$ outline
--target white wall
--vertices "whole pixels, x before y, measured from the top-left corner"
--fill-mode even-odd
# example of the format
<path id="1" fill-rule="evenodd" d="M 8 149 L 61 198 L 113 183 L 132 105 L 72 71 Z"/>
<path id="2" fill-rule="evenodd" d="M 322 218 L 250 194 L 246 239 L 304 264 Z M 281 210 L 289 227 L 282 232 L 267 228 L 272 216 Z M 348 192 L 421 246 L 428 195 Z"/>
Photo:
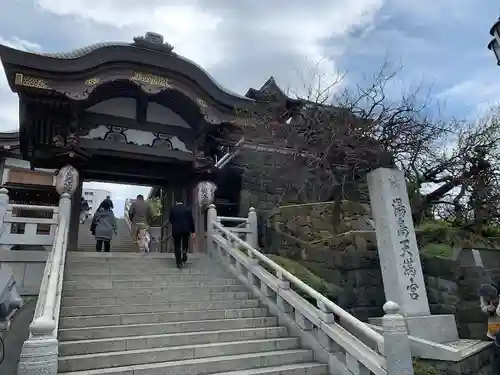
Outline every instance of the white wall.
<path id="1" fill-rule="evenodd" d="M 83 188 L 82 195 L 87 201 L 89 205 L 90 207 L 91 205 L 91 214 L 94 215 L 97 209 L 103 200 L 108 196 L 112 196 L 111 192 L 106 190 L 97 189 Z"/>

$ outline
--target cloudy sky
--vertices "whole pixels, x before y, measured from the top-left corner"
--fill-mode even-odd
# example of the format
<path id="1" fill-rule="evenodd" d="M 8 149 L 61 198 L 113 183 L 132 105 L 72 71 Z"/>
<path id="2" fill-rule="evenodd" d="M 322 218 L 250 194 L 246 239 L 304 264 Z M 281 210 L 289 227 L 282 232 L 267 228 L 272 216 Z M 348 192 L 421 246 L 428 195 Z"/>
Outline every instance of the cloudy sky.
<path id="1" fill-rule="evenodd" d="M 386 0 L 150 0 L 4 0 L 0 14 L 0 43 L 35 51 L 65 51 L 102 41 L 132 41 L 133 37 L 152 30 L 161 33 L 177 52 L 197 62 L 205 68 L 223 85 L 234 91 L 244 94 L 249 87 L 258 88 L 270 75 L 274 75 L 283 88 L 300 88 L 314 66 L 329 77 L 340 71 L 347 71 L 346 85 L 353 84 L 361 77 L 374 71 L 389 54 L 393 60 L 405 66 L 398 80 L 405 86 L 423 82 L 433 87 L 433 95 L 446 103 L 445 109 L 451 115 L 468 116 L 500 99 L 500 70 L 486 46 L 489 40 L 489 29 L 499 14 L 500 8 L 496 0 L 422 0 L 418 1 Z M 0 131 L 18 128 L 17 98 L 7 87 L 4 76 L 0 71 Z M 93 187 L 105 187 L 120 199 L 136 195 L 142 188 L 100 184 Z"/>

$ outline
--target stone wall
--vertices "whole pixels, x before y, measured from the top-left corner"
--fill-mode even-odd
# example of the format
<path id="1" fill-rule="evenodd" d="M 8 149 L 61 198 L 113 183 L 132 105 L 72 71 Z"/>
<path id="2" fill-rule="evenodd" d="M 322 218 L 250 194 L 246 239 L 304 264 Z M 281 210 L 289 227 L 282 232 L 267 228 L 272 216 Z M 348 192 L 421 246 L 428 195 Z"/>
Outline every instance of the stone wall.
<path id="1" fill-rule="evenodd" d="M 295 154 L 288 150 L 274 151 L 268 146 L 246 146 L 251 148 L 242 149 L 240 155 L 233 161 L 233 165 L 238 167 L 242 173 L 242 191 L 240 208 L 243 213 L 252 205 L 260 211 L 268 213 L 285 204 L 294 204 L 324 201 L 331 198 L 333 194 L 330 175 L 326 174 L 322 175 L 318 171 L 311 169 L 306 158 Z M 367 189 L 364 182 L 343 186 L 343 193 L 348 195 L 353 200 L 366 199 Z M 366 192 L 361 195 L 360 191 Z"/>
<path id="2" fill-rule="evenodd" d="M 38 296 L 39 291 L 45 267 L 48 252 L 44 251 L 24 251 L 0 251 L 0 268 L 6 266 L 9 271 L 13 273 L 16 281 L 18 292 L 23 296 Z"/>
<path id="3" fill-rule="evenodd" d="M 385 299 L 382 284 L 382 278 L 376 248 L 371 244 L 370 239 L 363 239 L 362 243 L 366 245 L 364 250 L 360 250 L 356 247 L 351 238 L 345 238 L 344 242 L 345 246 L 345 251 L 337 251 L 329 247 L 313 245 L 273 228 L 270 235 L 270 245 L 268 251 L 297 261 L 326 281 L 335 285 L 340 289 L 336 302 L 345 309 L 362 320 L 366 320 L 370 317 L 383 315 L 382 307 Z"/>
<path id="4" fill-rule="evenodd" d="M 500 269 L 485 270 L 484 268 L 475 266 L 462 266 L 456 261 L 421 255 L 428 297 L 432 314 L 454 314 L 457 322 L 460 338 L 484 339 L 487 328 L 486 322 L 487 318 L 479 309 L 479 304 L 478 291 L 480 284 L 488 282 L 491 276 L 495 274 L 500 274 Z"/>
<path id="5" fill-rule="evenodd" d="M 367 206 L 350 204 L 353 214 L 345 215 L 342 229 L 349 232 L 341 235 L 328 222 L 331 203 L 323 204 L 295 205 L 280 208 L 269 223 L 271 227 L 267 251 L 296 260 L 322 278 L 341 288 L 336 302 L 362 320 L 382 315 L 382 308 L 385 298 L 374 231 L 363 230 L 363 226 L 370 217 Z M 500 269 L 487 270 L 476 266 L 461 266 L 458 261 L 430 256 L 421 252 L 422 265 L 431 312 L 435 314 L 455 314 L 460 338 L 484 339 L 486 330 L 486 316 L 479 310 L 479 300 L 477 292 L 480 284 L 486 282 L 494 274 L 500 274 Z M 346 210 L 349 203 L 344 203 Z"/>
<path id="6" fill-rule="evenodd" d="M 354 231 L 373 231 L 372 219 L 370 206 L 366 204 L 349 201 L 342 201 L 339 209 L 335 216 L 333 215 L 334 202 L 326 202 L 280 206 L 272 218 L 272 225 L 277 225 L 281 230 L 307 242 L 329 244 L 335 246 L 336 240 L 333 238 L 339 234 Z"/>
<path id="7" fill-rule="evenodd" d="M 287 195 L 286 187 L 291 183 L 286 177 L 287 174 L 282 173 L 283 166 L 289 163 L 292 156 L 264 151 L 243 149 L 235 164 L 242 165 L 242 188 L 240 198 L 240 212 L 247 212 L 249 207 L 255 207 L 258 211 L 266 213 L 271 211 L 281 204 L 294 202 L 292 194 Z"/>
<path id="8" fill-rule="evenodd" d="M 431 360 L 419 360 L 419 362 L 432 366 L 439 371 L 439 374 L 444 375 L 495 375 L 499 373 L 495 371 L 493 347 L 489 347 L 459 362 L 455 362 Z M 422 375 L 426 375 L 425 371 Z"/>

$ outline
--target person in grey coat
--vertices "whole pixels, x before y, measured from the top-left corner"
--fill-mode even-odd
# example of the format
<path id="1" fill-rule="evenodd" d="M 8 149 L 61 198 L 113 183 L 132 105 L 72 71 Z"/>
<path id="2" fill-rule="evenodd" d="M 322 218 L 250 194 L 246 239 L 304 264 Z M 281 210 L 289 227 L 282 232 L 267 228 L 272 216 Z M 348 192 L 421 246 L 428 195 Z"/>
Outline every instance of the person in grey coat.
<path id="1" fill-rule="evenodd" d="M 111 244 L 111 240 L 114 234 L 116 235 L 117 228 L 116 219 L 112 210 L 108 202 L 104 201 L 101 208 L 96 212 L 92 221 L 91 230 L 94 235 L 96 239 L 96 251 L 101 253 L 104 244 L 104 252 L 110 252 Z"/>

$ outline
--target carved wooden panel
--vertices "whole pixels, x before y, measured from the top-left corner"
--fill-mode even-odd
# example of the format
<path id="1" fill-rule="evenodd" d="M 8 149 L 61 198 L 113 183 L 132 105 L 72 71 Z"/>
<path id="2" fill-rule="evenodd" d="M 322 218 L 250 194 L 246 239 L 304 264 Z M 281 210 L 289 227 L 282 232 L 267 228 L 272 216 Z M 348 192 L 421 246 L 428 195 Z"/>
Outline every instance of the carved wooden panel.
<path id="1" fill-rule="evenodd" d="M 49 186 L 53 186 L 53 178 L 52 174 L 48 174 L 43 172 L 26 170 L 9 169 L 6 183 L 25 184 L 44 185 Z"/>

